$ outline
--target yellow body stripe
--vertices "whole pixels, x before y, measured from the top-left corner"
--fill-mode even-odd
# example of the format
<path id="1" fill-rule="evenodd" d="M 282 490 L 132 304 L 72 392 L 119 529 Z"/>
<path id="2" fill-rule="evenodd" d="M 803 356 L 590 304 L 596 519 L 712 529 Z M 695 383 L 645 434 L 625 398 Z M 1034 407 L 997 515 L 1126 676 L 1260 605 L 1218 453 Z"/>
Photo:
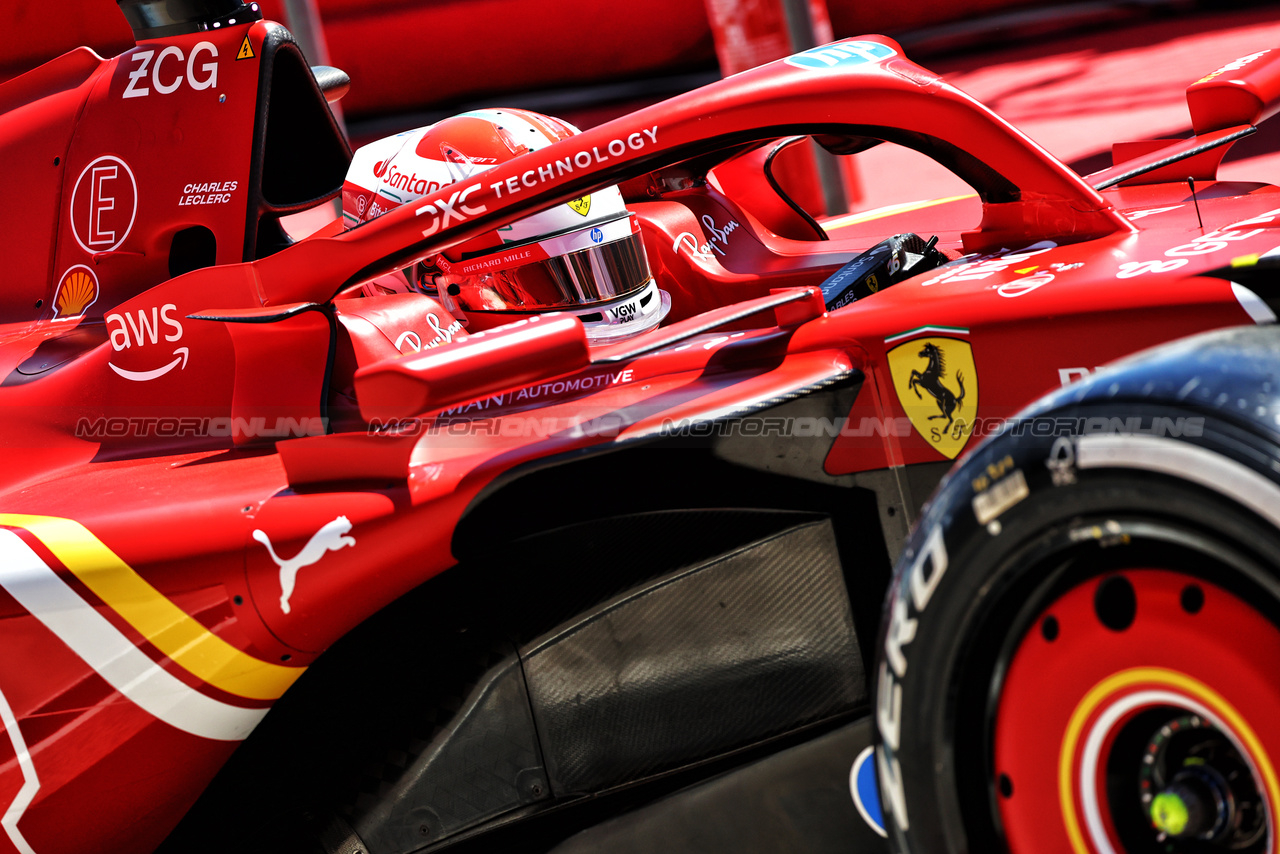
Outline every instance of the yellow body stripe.
<path id="1" fill-rule="evenodd" d="M 828 231 L 860 223 L 930 207 L 970 198 L 976 198 L 976 193 L 963 195 L 891 205 L 867 211 L 836 217 L 822 222 L 823 228 Z"/>
<path id="2" fill-rule="evenodd" d="M 1244 718 L 1224 697 L 1203 683 L 1183 673 L 1162 668 L 1133 668 L 1112 675 L 1101 681 L 1081 700 L 1069 720 L 1060 752 L 1059 773 L 1059 787 L 1060 805 L 1072 850 L 1081 854 L 1091 854 L 1076 817 L 1072 761 L 1084 724 L 1096 708 L 1111 695 L 1135 684 L 1144 683 L 1177 689 L 1200 702 L 1223 720 L 1229 728 L 1243 743 L 1251 759 L 1257 763 L 1271 809 L 1275 809 L 1280 791 L 1275 772 L 1260 740 Z"/>
<path id="3" fill-rule="evenodd" d="M 237 696 L 263 700 L 276 700 L 306 669 L 302 667 L 287 667 L 257 659 L 235 648 L 171 602 L 78 522 L 64 518 L 19 514 L 0 514 L 0 525 L 26 529 L 42 542 L 76 577 L 166 656 L 205 683 Z"/>

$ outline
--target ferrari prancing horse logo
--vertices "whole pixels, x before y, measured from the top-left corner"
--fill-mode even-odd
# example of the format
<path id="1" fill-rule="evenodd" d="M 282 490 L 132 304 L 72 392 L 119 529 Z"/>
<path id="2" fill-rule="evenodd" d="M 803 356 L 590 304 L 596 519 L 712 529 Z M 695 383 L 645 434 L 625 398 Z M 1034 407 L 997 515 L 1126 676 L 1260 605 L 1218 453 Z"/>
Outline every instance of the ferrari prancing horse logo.
<path id="1" fill-rule="evenodd" d="M 964 448 L 973 430 L 978 404 L 977 373 L 969 343 L 955 338 L 930 337 L 913 339 L 890 350 L 887 357 L 894 387 L 904 411 L 917 431 L 937 450 L 947 458 L 954 460 Z"/>

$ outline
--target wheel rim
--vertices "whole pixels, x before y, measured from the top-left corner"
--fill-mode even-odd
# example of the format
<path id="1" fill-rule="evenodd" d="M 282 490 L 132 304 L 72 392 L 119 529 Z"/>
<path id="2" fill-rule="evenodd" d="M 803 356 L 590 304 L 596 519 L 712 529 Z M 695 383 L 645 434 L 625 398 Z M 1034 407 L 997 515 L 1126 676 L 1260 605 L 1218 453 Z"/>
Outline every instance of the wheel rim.
<path id="1" fill-rule="evenodd" d="M 1012 652 L 995 708 L 992 797 L 1010 851 L 1053 851 L 1068 854 L 1117 854 L 1231 851 L 1249 854 L 1277 852 L 1276 819 L 1280 788 L 1272 758 L 1280 755 L 1280 630 L 1241 598 L 1216 585 L 1181 572 L 1135 568 L 1089 580 L 1066 591 L 1041 611 Z"/>

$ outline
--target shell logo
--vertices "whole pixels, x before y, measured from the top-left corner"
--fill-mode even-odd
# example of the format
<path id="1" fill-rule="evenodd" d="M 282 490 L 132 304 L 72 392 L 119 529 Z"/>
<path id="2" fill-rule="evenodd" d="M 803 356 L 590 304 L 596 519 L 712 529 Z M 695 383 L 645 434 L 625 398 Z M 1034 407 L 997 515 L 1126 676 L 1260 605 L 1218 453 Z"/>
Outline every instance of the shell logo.
<path id="1" fill-rule="evenodd" d="M 92 270 L 84 265 L 77 265 L 68 269 L 61 279 L 54 297 L 54 317 L 59 318 L 68 318 L 80 316 L 97 300 L 100 291 L 99 284 Z"/>

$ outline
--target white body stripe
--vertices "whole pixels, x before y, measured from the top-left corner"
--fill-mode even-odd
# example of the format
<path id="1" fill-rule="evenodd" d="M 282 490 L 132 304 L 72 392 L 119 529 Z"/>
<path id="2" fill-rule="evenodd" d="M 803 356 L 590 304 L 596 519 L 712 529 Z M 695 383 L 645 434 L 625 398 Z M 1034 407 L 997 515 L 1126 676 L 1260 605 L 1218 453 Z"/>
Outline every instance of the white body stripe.
<path id="1" fill-rule="evenodd" d="M 241 708 L 206 696 L 161 668 L 61 579 L 15 532 L 0 528 L 0 585 L 116 690 L 151 715 L 184 732 L 211 740 L 238 741 L 246 737 L 268 710 Z"/>
<path id="2" fill-rule="evenodd" d="M 10 737 L 23 778 L 23 784 L 0 820 L 0 824 L 15 847 L 22 854 L 35 854 L 34 850 L 23 836 L 17 826 L 27 808 L 32 802 L 39 787 L 39 783 L 32 760 L 14 714 L 5 696 L 0 691 L 0 722 Z"/>

